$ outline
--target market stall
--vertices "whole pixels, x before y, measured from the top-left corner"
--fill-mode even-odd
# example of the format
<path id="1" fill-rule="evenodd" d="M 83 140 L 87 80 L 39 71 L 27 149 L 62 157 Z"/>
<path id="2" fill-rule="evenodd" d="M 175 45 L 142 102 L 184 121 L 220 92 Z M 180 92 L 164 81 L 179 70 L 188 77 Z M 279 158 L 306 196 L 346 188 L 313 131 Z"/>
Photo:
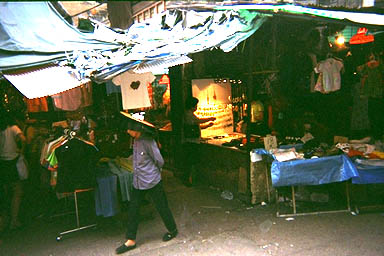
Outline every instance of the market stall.
<path id="1" fill-rule="evenodd" d="M 221 79 L 198 79 L 192 80 L 192 95 L 200 100 L 195 115 L 200 118 L 211 117 L 216 118 L 213 126 L 201 130 L 201 142 L 199 146 L 199 153 L 200 163 L 198 167 L 198 179 L 211 186 L 224 191 L 228 191 L 243 200 L 253 204 L 270 200 L 266 185 L 270 179 L 268 173 L 264 172 L 265 162 L 260 165 L 255 164 L 250 161 L 250 155 L 247 150 L 247 135 L 245 129 L 236 131 L 235 125 L 247 115 L 245 100 L 245 92 L 242 91 L 242 81 L 226 78 Z M 248 145 L 263 145 L 261 136 L 252 136 Z M 261 113 L 254 111 L 255 116 Z"/>
<path id="2" fill-rule="evenodd" d="M 335 12 L 318 12 L 314 9 L 291 6 L 258 6 L 263 12 L 252 9 L 257 5 L 210 7 L 210 12 L 191 12 L 181 9 L 167 12 L 150 22 L 134 24 L 125 35 L 104 27 L 98 27 L 93 37 L 83 35 L 66 24 L 63 29 L 71 36 L 81 37 L 75 44 L 65 41 L 65 46 L 55 41 L 63 37 L 49 35 L 48 45 L 57 45 L 55 49 L 39 47 L 37 24 L 33 28 L 34 47 L 25 48 L 24 44 L 9 44 L 13 49 L 5 47 L 0 67 L 7 79 L 28 93 L 27 70 L 23 70 L 21 75 L 13 69 L 22 69 L 32 66 L 39 75 L 35 82 L 46 86 L 34 91 L 29 100 L 38 102 L 36 109 L 47 109 L 53 101 L 56 107 L 64 111 L 72 111 L 87 100 L 86 93 L 78 99 L 79 85 L 87 92 L 89 80 L 98 84 L 92 88 L 93 92 L 106 88 L 108 97 L 104 97 L 105 92 L 92 94 L 98 104 L 87 105 L 75 118 L 70 118 L 74 113 L 59 112 L 54 121 L 63 121 L 72 128 L 86 119 L 93 119 L 97 124 L 94 143 L 109 157 L 114 158 L 125 144 L 119 144 L 124 139 L 112 117 L 120 110 L 133 112 L 164 129 L 159 132 L 167 165 L 177 174 L 183 165 L 178 156 L 183 138 L 182 123 L 184 100 L 191 95 L 199 98 L 200 102 L 196 115 L 200 117 L 215 117 L 216 121 L 213 126 L 203 131 L 199 150 L 204 159 L 200 164 L 200 180 L 220 189 L 230 191 L 252 204 L 269 201 L 273 183 L 268 172 L 270 164 L 266 158 L 252 159 L 251 150 L 261 147 L 268 148 L 286 144 L 293 140 L 305 143 L 307 155 L 324 142 L 332 145 L 334 136 L 349 136 L 349 119 L 353 119 L 353 127 L 360 131 L 364 127 L 361 116 L 367 117 L 368 113 L 349 113 L 350 90 L 358 73 L 365 77 L 364 98 L 357 93 L 352 108 L 358 110 L 363 106 L 371 105 L 370 117 L 376 137 L 381 125 L 381 119 L 371 113 L 381 112 L 382 91 L 372 88 L 372 67 L 376 69 L 379 60 L 371 59 L 368 63 L 360 54 L 368 54 L 367 49 L 347 52 L 348 48 L 337 48 L 336 43 L 328 38 L 337 36 L 346 29 L 346 24 L 352 27 L 367 25 L 360 18 L 341 11 L 335 19 L 330 16 Z M 375 14 L 366 14 L 370 26 L 364 33 L 369 33 L 370 40 L 364 43 L 372 43 L 372 34 L 378 41 L 382 24 Z M 56 69 L 71 82 L 59 88 L 50 85 L 46 78 L 53 78 Z M 155 68 L 170 69 L 165 91 L 154 71 Z M 41 10 L 49 11 L 50 15 L 58 22 L 49 4 L 39 3 Z M 53 63 L 54 67 L 36 68 L 37 64 Z M 378 52 L 383 49 L 372 44 L 368 50 Z M 63 104 L 64 97 L 69 101 L 76 98 L 76 104 Z M 16 42 L 25 42 L 21 32 Z M 332 77 L 328 71 L 330 65 L 334 70 Z M 46 96 L 50 97 L 47 102 L 40 98 Z M 4 10 L 13 6 L 3 5 Z M 11 50 L 16 54 L 4 54 Z M 34 50 L 38 55 L 30 54 Z"/>
<path id="3" fill-rule="evenodd" d="M 371 41 L 373 33 L 377 42 L 382 40 L 380 36 L 382 29 L 366 17 L 369 24 L 364 23 L 364 19 L 359 19 L 359 24 L 354 24 L 331 17 L 332 11 L 318 15 L 305 8 L 299 8 L 297 15 L 275 15 L 269 19 L 238 49 L 225 55 L 213 51 L 192 56 L 194 62 L 183 66 L 179 71 L 182 75 L 172 74 L 171 80 L 183 85 L 182 91 L 173 94 L 183 99 L 193 96 L 198 97 L 200 105 L 195 114 L 201 117 L 216 117 L 215 125 L 202 131 L 202 139 L 200 146 L 203 153 L 204 161 L 201 165 L 203 180 L 223 190 L 230 189 L 237 195 L 246 197 L 248 202 L 257 203 L 268 201 L 268 196 L 275 187 L 274 182 L 268 178 L 269 173 L 265 174 L 265 170 L 271 170 L 270 163 L 267 158 L 252 163 L 250 153 L 253 149 L 272 145 L 276 148 L 288 144 L 300 143 L 305 145 L 305 159 L 310 159 L 319 148 L 325 151 L 332 149 L 339 141 L 335 138 L 348 139 L 361 138 L 365 114 L 357 111 L 366 99 L 371 97 L 367 91 L 357 92 L 353 90 L 363 74 L 358 71 L 360 65 L 367 67 L 365 58 L 370 51 L 381 52 L 383 48 L 370 41 L 370 45 L 354 45 L 354 40 L 349 44 L 349 39 L 356 33 L 358 27 L 368 26 L 365 32 Z M 230 102 L 216 104 L 218 98 L 218 89 L 230 84 Z M 366 130 L 368 134 L 376 130 L 380 123 L 373 113 L 370 119 L 374 124 Z M 345 187 L 343 194 L 339 191 L 337 197 L 343 197 L 343 202 L 347 201 L 346 210 L 350 209 Z M 382 110 L 376 100 L 371 100 L 371 109 Z M 353 175 L 344 179 L 329 180 L 329 184 L 348 181 Z M 268 134 L 275 136 L 275 143 L 265 143 Z M 337 161 L 329 161 L 331 167 L 344 169 Z M 182 127 L 182 119 L 175 118 L 174 126 L 178 128 Z M 335 40 L 343 35 L 347 38 L 344 45 Z M 251 6 L 236 6 L 240 9 L 252 10 Z M 378 87 L 376 93 L 382 89 L 382 81 L 377 81 Z M 247 161 L 238 167 L 237 162 L 241 158 Z M 197 80 L 206 81 L 205 87 L 198 84 Z M 225 109 L 231 109 L 231 115 L 226 116 Z M 176 113 L 182 116 L 184 111 L 177 109 Z M 343 13 L 345 19 L 351 19 L 347 13 Z M 225 169 L 221 164 L 229 159 Z M 275 13 L 281 11 L 280 7 L 275 7 Z M 305 18 L 311 15 L 311 22 Z M 241 187 L 235 187 L 239 184 L 247 184 Z M 177 99 L 179 105 L 184 101 Z M 230 163 L 236 163 L 233 169 Z M 304 178 L 309 172 L 303 172 Z M 335 151 L 334 155 L 343 153 Z M 375 135 L 378 140 L 382 138 Z M 239 152 L 243 153 L 240 158 Z"/>

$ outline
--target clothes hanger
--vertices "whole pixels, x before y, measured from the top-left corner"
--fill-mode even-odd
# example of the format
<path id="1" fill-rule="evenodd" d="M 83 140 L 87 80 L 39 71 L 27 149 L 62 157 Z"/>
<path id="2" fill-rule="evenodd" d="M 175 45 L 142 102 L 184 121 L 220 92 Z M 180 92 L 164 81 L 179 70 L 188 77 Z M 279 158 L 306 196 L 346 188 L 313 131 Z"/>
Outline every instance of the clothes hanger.
<path id="1" fill-rule="evenodd" d="M 332 52 L 328 52 L 327 55 L 327 59 L 331 58 L 339 61 L 343 62 L 344 60 L 338 57 L 334 56 Z"/>
<path id="2" fill-rule="evenodd" d="M 343 62 L 344 60 L 338 57 L 333 56 L 332 58 L 334 58 L 336 60 Z"/>
<path id="3" fill-rule="evenodd" d="M 70 140 L 74 138 L 75 138 L 76 134 L 76 132 L 74 131 L 70 131 L 69 134 L 69 138 Z"/>

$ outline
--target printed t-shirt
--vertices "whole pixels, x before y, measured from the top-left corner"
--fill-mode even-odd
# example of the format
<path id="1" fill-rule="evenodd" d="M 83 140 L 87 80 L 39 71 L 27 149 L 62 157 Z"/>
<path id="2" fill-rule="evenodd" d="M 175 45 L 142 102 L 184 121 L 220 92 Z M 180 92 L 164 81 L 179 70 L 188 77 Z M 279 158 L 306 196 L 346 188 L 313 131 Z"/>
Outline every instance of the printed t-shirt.
<path id="1" fill-rule="evenodd" d="M 124 73 L 114 78 L 113 78 L 112 82 L 117 85 L 121 85 L 122 102 L 124 110 L 131 109 L 150 107 L 151 103 L 149 97 L 147 86 L 148 83 L 152 83 L 156 77 L 150 72 L 142 74 L 138 74 L 128 71 Z"/>

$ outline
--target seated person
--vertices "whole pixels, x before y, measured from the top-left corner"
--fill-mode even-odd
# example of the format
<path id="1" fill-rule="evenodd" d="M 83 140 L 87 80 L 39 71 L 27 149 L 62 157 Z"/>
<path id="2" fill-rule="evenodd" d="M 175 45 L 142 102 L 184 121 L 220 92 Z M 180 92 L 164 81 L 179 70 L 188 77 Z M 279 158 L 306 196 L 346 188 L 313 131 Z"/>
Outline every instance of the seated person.
<path id="1" fill-rule="evenodd" d="M 251 135 L 252 134 L 262 136 L 266 136 L 267 134 L 271 134 L 271 130 L 268 126 L 264 121 L 259 121 L 252 123 L 252 122 L 248 124 L 248 128 Z"/>
<path id="2" fill-rule="evenodd" d="M 250 121 L 248 124 L 249 133 L 252 134 L 257 135 L 264 136 L 271 133 L 271 131 L 264 119 L 264 106 L 262 102 L 257 100 L 258 101 L 252 101 L 251 106 Z"/>
<path id="3" fill-rule="evenodd" d="M 239 121 L 236 125 L 235 131 L 239 133 L 241 133 L 245 134 L 247 130 L 248 117 L 246 116 L 244 116 L 242 120 Z"/>

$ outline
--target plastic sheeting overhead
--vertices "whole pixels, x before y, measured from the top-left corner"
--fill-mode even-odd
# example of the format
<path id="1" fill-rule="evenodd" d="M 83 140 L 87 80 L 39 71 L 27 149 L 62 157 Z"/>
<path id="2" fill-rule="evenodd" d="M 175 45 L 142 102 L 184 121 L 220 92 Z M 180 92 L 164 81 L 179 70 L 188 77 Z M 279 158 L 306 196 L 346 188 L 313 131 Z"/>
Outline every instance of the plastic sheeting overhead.
<path id="1" fill-rule="evenodd" d="M 194 53 L 216 48 L 220 48 L 225 52 L 229 52 L 239 44 L 253 34 L 266 20 L 268 16 L 259 13 L 243 11 L 239 12 L 233 11 L 199 12 L 193 11 L 173 10 L 168 11 L 145 22 L 133 24 L 124 35 L 114 36 L 112 32 L 102 27 L 96 29 L 94 33 L 103 36 L 114 37 L 117 42 L 124 46 L 120 51 L 112 52 L 106 52 L 90 57 L 88 52 L 79 52 L 78 55 L 74 56 L 73 63 L 76 68 L 83 67 L 86 59 L 89 64 L 91 58 L 95 64 L 99 63 L 99 67 L 93 67 L 89 66 L 85 69 L 92 69 L 96 68 L 97 72 L 94 73 L 94 79 L 101 82 L 130 69 L 134 71 L 144 64 L 156 62 L 159 68 L 162 62 L 164 68 L 169 67 L 168 65 L 176 62 L 180 64 L 191 62 L 184 56 Z M 102 65 L 107 57 L 110 65 Z"/>
<path id="2" fill-rule="evenodd" d="M 301 15 L 309 15 L 315 17 L 320 17 L 328 19 L 341 20 L 347 21 L 355 23 L 374 25 L 378 25 L 380 26 L 384 25 L 384 15 L 382 14 L 362 12 L 349 12 L 337 10 L 328 10 L 313 8 L 306 7 L 297 5 L 287 4 L 278 5 L 264 4 L 235 4 L 231 5 L 223 6 L 218 6 L 213 9 L 220 10 L 243 10 L 266 11 L 270 11 L 277 14 L 280 13 L 287 13 Z"/>
<path id="3" fill-rule="evenodd" d="M 13 2 L 0 2 L 0 70 L 5 70 L 29 66 L 48 62 L 59 59 L 66 59 L 73 50 L 103 50 L 116 49 L 119 45 L 111 41 L 107 42 L 96 39 L 91 33 L 83 33 L 68 23 L 55 9 L 49 2 Z"/>
<path id="4" fill-rule="evenodd" d="M 188 10 L 177 10 L 167 11 L 152 19 L 141 23 L 136 23 L 123 33 L 114 30 L 99 24 L 96 28 L 94 33 L 82 33 L 63 19 L 49 2 L 35 2 L 0 2 L 0 72 L 7 72 L 50 63 L 57 63 L 61 66 L 67 65 L 75 68 L 76 76 L 80 79 L 91 79 L 97 82 L 104 82 L 128 70 L 139 73 L 145 71 L 149 71 L 152 67 L 165 68 L 190 62 L 189 54 L 211 49 L 219 48 L 226 52 L 230 51 L 241 42 L 253 34 L 264 22 L 268 16 L 260 13 L 243 11 L 239 12 L 230 10 L 209 12 L 199 12 Z M 50 94 L 57 93 L 63 90 L 51 82 Z M 20 84 L 23 76 L 13 77 L 9 75 L 7 77 Z M 40 97 L 45 96 L 40 93 L 36 96 L 28 92 L 29 97 Z M 36 85 L 34 89 L 39 90 Z"/>
<path id="5" fill-rule="evenodd" d="M 0 49 L 10 51 L 22 51 L 26 52 L 30 51 L 50 53 L 66 51 L 95 49 L 116 47 L 116 44 L 106 43 L 95 39 L 91 34 L 83 33 L 65 21 L 49 2 L 0 2 L 0 27 L 1 31 L 0 36 Z"/>

